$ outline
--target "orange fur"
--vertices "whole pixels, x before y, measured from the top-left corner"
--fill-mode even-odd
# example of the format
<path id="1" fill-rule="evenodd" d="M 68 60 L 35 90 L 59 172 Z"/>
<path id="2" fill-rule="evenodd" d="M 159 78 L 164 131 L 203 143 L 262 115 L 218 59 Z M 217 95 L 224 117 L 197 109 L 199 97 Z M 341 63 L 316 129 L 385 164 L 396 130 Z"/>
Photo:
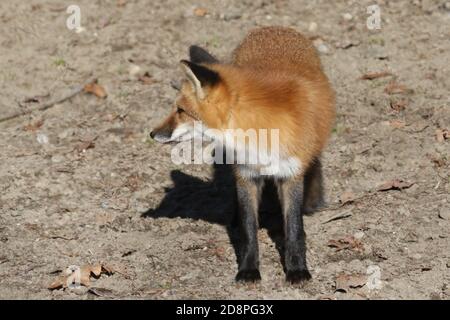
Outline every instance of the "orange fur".
<path id="1" fill-rule="evenodd" d="M 206 66 L 220 74 L 221 82 L 212 88 L 207 88 L 206 99 L 197 100 L 193 87 L 186 83 L 182 89 L 182 94 L 177 103 L 211 128 L 222 129 L 279 129 L 281 150 L 285 156 L 297 157 L 307 167 L 314 157 L 318 156 L 325 145 L 335 118 L 334 93 L 322 69 L 318 55 L 310 41 L 292 29 L 277 27 L 268 27 L 252 31 L 234 52 L 233 62 L 229 64 L 215 64 Z"/>
<path id="2" fill-rule="evenodd" d="M 209 128 L 222 129 L 279 129 L 281 154 L 286 157 L 297 157 L 305 170 L 314 158 L 318 156 L 326 144 L 335 116 L 334 93 L 323 70 L 317 53 L 311 42 L 295 30 L 281 27 L 267 27 L 253 30 L 235 50 L 231 64 L 210 64 L 204 66 L 220 74 L 220 82 L 213 86 L 205 86 L 205 99 L 199 99 L 193 86 L 187 81 L 183 84 L 180 95 L 176 102 L 177 107 L 182 108 L 183 114 L 174 110 L 170 115 L 155 131 L 172 130 L 184 123 L 200 120 Z"/>

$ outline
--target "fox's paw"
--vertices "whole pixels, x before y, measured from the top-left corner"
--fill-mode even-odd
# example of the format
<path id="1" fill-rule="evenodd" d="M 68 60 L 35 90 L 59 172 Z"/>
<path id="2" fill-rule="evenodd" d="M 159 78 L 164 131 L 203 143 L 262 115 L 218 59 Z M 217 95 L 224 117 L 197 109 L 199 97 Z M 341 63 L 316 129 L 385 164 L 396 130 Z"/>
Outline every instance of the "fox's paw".
<path id="1" fill-rule="evenodd" d="M 236 276 L 236 281 L 243 282 L 256 282 L 261 280 L 261 276 L 259 270 L 257 269 L 251 269 L 247 270 L 240 270 Z"/>
<path id="2" fill-rule="evenodd" d="M 312 278 L 311 275 L 308 270 L 304 269 L 305 270 L 290 270 L 286 272 L 286 281 L 292 284 L 299 284 L 311 279 Z"/>

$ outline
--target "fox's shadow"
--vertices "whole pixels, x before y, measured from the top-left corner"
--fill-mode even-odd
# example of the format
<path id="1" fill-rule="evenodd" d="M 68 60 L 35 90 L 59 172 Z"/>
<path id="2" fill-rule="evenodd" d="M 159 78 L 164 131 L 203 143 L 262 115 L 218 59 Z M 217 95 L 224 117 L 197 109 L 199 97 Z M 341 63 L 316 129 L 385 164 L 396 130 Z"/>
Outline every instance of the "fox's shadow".
<path id="1" fill-rule="evenodd" d="M 240 245 L 236 216 L 237 211 L 235 181 L 231 166 L 229 165 L 221 165 L 215 164 L 214 169 L 213 179 L 206 182 L 198 178 L 185 174 L 178 170 L 171 171 L 171 177 L 173 181 L 173 188 L 167 188 L 165 196 L 157 208 L 149 210 L 141 215 L 143 217 L 155 219 L 162 218 L 186 218 L 204 221 L 224 226 L 235 251 L 238 265 L 240 263 L 239 252 Z M 264 228 L 268 230 L 269 235 L 276 245 L 283 263 L 282 247 L 283 241 L 282 219 L 280 205 L 277 195 L 276 187 L 268 180 L 263 191 L 259 214 L 259 222 L 260 228 Z"/>

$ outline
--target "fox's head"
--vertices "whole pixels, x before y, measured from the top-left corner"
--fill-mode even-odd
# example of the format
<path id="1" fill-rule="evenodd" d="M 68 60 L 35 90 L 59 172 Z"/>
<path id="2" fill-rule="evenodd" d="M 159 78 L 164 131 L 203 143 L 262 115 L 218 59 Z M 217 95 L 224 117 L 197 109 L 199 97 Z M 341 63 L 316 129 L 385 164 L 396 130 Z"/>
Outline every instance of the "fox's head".
<path id="1" fill-rule="evenodd" d="M 216 59 L 202 48 L 195 46 L 190 46 L 190 61 L 181 60 L 180 64 L 187 79 L 182 84 L 179 94 L 175 101 L 173 109 L 167 118 L 149 134 L 152 138 L 161 143 L 170 143 L 189 140 L 202 133 L 203 126 L 194 126 L 194 122 L 198 121 L 202 123 L 214 126 L 219 125 L 225 120 L 228 108 L 229 99 L 225 83 L 222 79 L 219 70 L 221 67 Z"/>

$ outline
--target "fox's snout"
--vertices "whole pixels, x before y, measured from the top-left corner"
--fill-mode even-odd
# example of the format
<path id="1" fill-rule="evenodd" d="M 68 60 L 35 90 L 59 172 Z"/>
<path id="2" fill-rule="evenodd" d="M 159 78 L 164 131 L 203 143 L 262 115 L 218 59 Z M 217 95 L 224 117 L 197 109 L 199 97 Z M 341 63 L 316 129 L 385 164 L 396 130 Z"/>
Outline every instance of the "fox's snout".
<path id="1" fill-rule="evenodd" d="M 160 143 L 167 143 L 171 141 L 172 134 L 172 130 L 167 130 L 169 129 L 163 130 L 153 129 L 150 133 L 150 137 L 156 141 Z"/>

